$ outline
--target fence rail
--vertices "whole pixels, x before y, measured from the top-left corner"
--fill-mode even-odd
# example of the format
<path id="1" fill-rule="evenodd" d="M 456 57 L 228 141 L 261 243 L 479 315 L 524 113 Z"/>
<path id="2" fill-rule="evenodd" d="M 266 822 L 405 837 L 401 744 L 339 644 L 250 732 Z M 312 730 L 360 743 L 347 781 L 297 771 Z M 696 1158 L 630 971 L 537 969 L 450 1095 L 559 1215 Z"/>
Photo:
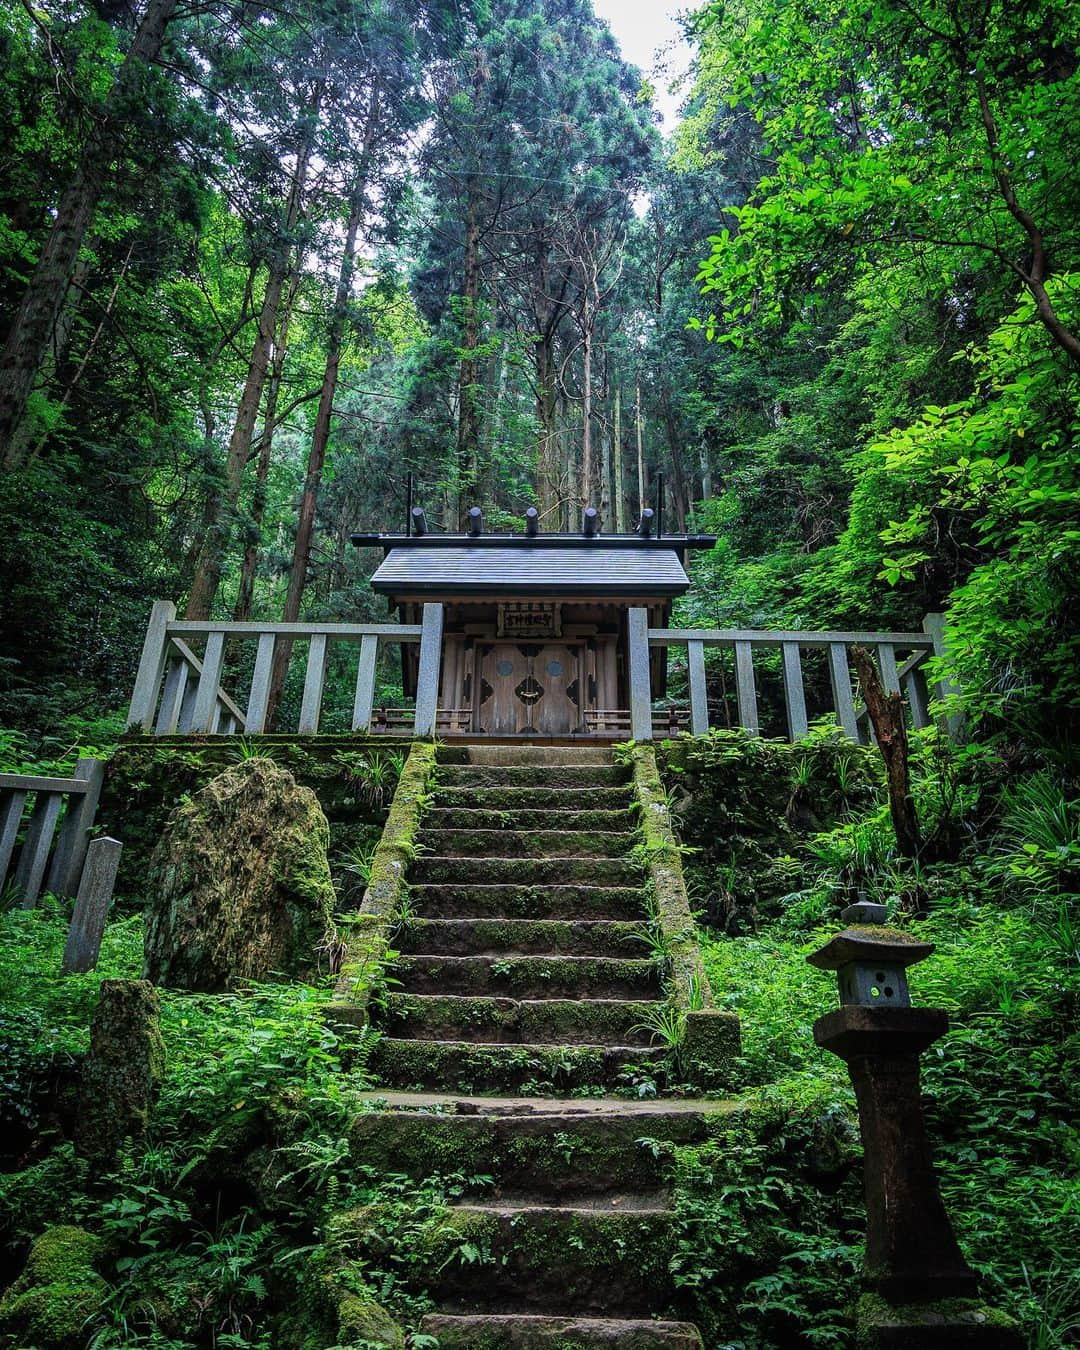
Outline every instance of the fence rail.
<path id="1" fill-rule="evenodd" d="M 629 613 L 630 724 L 634 740 L 650 740 L 654 735 L 649 650 L 682 647 L 686 650 L 690 703 L 690 733 L 705 734 L 709 729 L 705 648 L 722 648 L 733 652 L 738 724 L 756 734 L 760 729 L 755 652 L 780 649 L 783 691 L 788 732 L 794 742 L 808 733 L 808 716 L 801 655 L 805 649 L 826 651 L 834 709 L 842 729 L 854 741 L 866 740 L 866 707 L 856 706 L 848 650 L 857 644 L 874 651 L 882 683 L 888 691 L 905 694 L 914 727 L 929 725 L 929 693 L 922 664 L 944 650 L 943 615 L 928 615 L 922 632 L 886 632 L 649 628 L 646 609 L 634 608 Z"/>
<path id="2" fill-rule="evenodd" d="M 75 896 L 80 885 L 104 776 L 104 762 L 94 758 L 80 758 L 71 778 L 0 773 L 0 888 L 6 889 L 28 802 L 31 807 L 11 880 L 22 908 L 33 908 L 43 889 L 62 896 Z"/>
<path id="3" fill-rule="evenodd" d="M 297 640 L 309 643 L 297 732 L 317 734 L 322 713 L 328 659 L 332 643 L 349 643 L 359 647 L 351 720 L 352 731 L 386 730 L 385 711 L 374 706 L 376 666 L 381 643 L 420 643 L 418 687 L 415 710 L 411 713 L 413 735 L 432 735 L 436 728 L 443 620 L 442 604 L 424 604 L 421 624 L 280 623 L 178 620 L 172 603 L 157 600 L 152 609 L 129 712 L 128 730 L 139 729 L 156 735 L 262 733 L 266 727 L 276 662 L 280 661 L 279 641 L 290 650 Z M 254 661 L 245 707 L 222 687 L 229 640 L 255 643 Z M 190 647 L 187 638 L 205 638 L 201 659 Z"/>

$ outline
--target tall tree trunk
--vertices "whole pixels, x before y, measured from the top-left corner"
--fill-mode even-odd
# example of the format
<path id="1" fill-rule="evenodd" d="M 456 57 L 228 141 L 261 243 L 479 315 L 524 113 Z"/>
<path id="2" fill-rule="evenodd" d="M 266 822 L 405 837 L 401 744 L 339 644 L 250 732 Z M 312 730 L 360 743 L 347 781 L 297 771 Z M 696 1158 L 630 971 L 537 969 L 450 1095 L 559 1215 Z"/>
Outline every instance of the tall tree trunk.
<path id="1" fill-rule="evenodd" d="M 269 378 L 262 431 L 258 444 L 258 456 L 250 516 L 247 523 L 245 548 L 242 563 L 236 603 L 233 612 L 234 621 L 243 622 L 251 618 L 262 529 L 267 499 L 267 485 L 272 457 L 273 441 L 277 428 L 277 408 L 288 345 L 287 340 L 295 301 L 300 287 L 301 269 L 299 259 L 289 287 L 287 300 L 278 326 Z"/>
<path id="2" fill-rule="evenodd" d="M 364 188 L 366 184 L 366 156 L 354 189 L 333 307 L 322 386 L 307 463 L 288 585 L 282 618 L 284 622 L 297 622 L 309 567 L 319 491 L 328 446 L 346 325 L 358 234 L 364 213 Z M 270 724 L 283 690 L 291 651 L 291 642 L 281 641 L 275 652 L 267 718 Z M 371 115 L 377 119 L 377 109 Z"/>
<path id="3" fill-rule="evenodd" d="M 222 487 L 216 496 L 212 525 L 206 533 L 190 591 L 184 617 L 190 620 L 204 620 L 209 618 L 220 582 L 228 539 L 238 501 L 269 366 L 278 320 L 282 294 L 292 252 L 292 236 L 299 219 L 321 99 L 320 88 L 309 116 L 305 119 L 306 133 L 298 154 L 280 237 L 273 252 L 248 372 L 227 450 Z"/>
<path id="4" fill-rule="evenodd" d="M 0 450 L 6 470 L 17 468 L 19 460 L 14 452 L 16 432 L 25 415 L 27 403 L 45 356 L 83 244 L 111 167 L 119 151 L 123 111 L 148 63 L 156 58 L 179 0 L 152 0 L 125 56 L 101 117 L 87 139 L 71 183 L 61 197 L 52 226 L 9 331 L 0 363 Z"/>
<path id="5" fill-rule="evenodd" d="M 699 459 L 702 487 L 702 500 L 707 501 L 713 496 L 713 483 L 707 447 L 703 437 L 699 449 Z"/>
<path id="6" fill-rule="evenodd" d="M 593 335 L 591 325 L 586 325 L 583 339 L 582 436 L 582 448 L 581 503 L 583 507 L 591 504 L 594 478 L 592 432 L 592 406 L 593 402 L 592 381 L 592 361 Z"/>
<path id="7" fill-rule="evenodd" d="M 462 295 L 462 312 L 461 355 L 458 386 L 458 424 L 456 469 L 459 527 L 464 527 L 466 513 L 475 496 L 479 470 L 479 401 L 478 394 L 479 368 L 476 353 L 479 342 L 480 253 L 480 204 L 476 175 L 469 182 L 466 221 Z"/>
<path id="8" fill-rule="evenodd" d="M 644 421 L 641 405 L 641 394 L 640 381 L 636 386 L 636 422 L 639 513 L 643 512 L 646 506 L 646 484 L 644 454 Z"/>
<path id="9" fill-rule="evenodd" d="M 120 288 L 127 273 L 135 246 L 133 241 L 128 249 L 98 323 L 82 356 L 65 382 L 57 409 L 58 413 L 63 413 L 82 377 L 111 317 Z M 64 308 L 54 330 L 53 358 L 58 366 L 70 340 L 77 310 L 73 303 Z M 30 463 L 36 460 L 48 442 L 48 433 L 38 437 L 29 456 Z M 73 275 L 72 287 L 81 286 L 89 269 L 81 259 Z M 18 443 L 30 428 L 24 418 L 15 434 L 13 444 Z"/>
<path id="10" fill-rule="evenodd" d="M 683 467 L 677 420 L 671 405 L 670 391 L 665 388 L 662 397 L 662 406 L 672 466 L 673 486 L 672 500 L 675 509 L 676 527 L 679 532 L 685 532 L 689 506 L 688 495 Z"/>
<path id="11" fill-rule="evenodd" d="M 556 423 L 556 410 L 557 402 L 554 364 L 551 337 L 541 332 L 535 343 L 536 414 L 538 426 L 537 494 L 541 515 L 548 515 L 559 504 L 558 477 L 558 441 Z"/>
<path id="12" fill-rule="evenodd" d="M 626 530 L 621 409 L 621 390 L 617 384 L 614 397 L 614 470 L 615 529 L 619 534 Z"/>
<path id="13" fill-rule="evenodd" d="M 534 369 L 538 439 L 536 480 L 538 503 L 542 516 L 550 516 L 553 511 L 561 514 L 562 496 L 560 485 L 562 467 L 557 422 L 557 385 L 555 355 L 555 337 L 559 319 L 557 303 L 549 294 L 549 242 L 541 231 L 536 238 L 532 284 L 532 302 L 536 331 L 534 355 Z M 557 514 L 555 524 L 557 529 L 560 522 Z"/>

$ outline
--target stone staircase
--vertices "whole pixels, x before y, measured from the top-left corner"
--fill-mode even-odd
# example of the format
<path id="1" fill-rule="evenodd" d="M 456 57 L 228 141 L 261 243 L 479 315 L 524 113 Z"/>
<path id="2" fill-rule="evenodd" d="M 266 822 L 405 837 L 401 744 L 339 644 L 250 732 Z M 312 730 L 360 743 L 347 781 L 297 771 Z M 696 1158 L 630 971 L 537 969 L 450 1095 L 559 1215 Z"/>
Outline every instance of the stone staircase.
<path id="1" fill-rule="evenodd" d="M 636 842 L 629 776 L 607 748 L 485 747 L 441 750 L 433 806 L 424 817 L 421 854 L 410 870 L 410 911 L 396 937 L 395 981 L 374 1018 L 383 1031 L 371 1065 L 382 1083 L 374 1110 L 357 1119 L 352 1136 L 357 1158 L 417 1178 L 438 1170 L 492 1178 L 493 1185 L 459 1200 L 420 1261 L 418 1278 L 440 1307 L 421 1327 L 445 1349 L 621 1346 L 625 1350 L 701 1350 L 701 1337 L 690 1323 L 659 1319 L 677 1300 L 668 1269 L 674 1226 L 664 1148 L 639 1142 L 686 1143 L 704 1140 L 715 1103 L 618 1099 L 610 1091 L 658 1070 L 664 1055 L 639 1024 L 663 997 L 660 971 L 644 943 L 643 873 L 630 852 Z M 480 1259 L 454 1259 L 465 1248 Z"/>

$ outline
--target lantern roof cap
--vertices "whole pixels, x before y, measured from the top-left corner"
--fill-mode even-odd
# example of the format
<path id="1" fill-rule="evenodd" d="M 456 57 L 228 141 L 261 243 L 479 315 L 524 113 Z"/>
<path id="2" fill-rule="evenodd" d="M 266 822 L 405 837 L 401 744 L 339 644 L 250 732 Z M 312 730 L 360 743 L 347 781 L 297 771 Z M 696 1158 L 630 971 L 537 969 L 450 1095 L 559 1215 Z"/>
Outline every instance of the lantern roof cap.
<path id="1" fill-rule="evenodd" d="M 934 944 L 925 942 L 902 930 L 877 925 L 851 926 L 833 937 L 821 948 L 807 957 L 808 963 L 821 970 L 836 970 L 853 962 L 870 964 L 880 962 L 895 966 L 907 967 L 923 961 L 935 951 Z"/>

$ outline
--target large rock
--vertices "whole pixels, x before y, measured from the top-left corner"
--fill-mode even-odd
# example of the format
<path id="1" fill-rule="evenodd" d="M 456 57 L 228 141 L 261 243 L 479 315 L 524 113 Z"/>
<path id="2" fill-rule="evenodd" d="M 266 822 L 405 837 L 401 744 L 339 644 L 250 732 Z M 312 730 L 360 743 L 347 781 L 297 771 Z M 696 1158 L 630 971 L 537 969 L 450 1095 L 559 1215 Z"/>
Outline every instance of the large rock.
<path id="1" fill-rule="evenodd" d="M 75 1225 L 50 1228 L 33 1243 L 24 1270 L 0 1301 L 0 1341 L 13 1346 L 33 1346 L 40 1350 L 75 1350 L 86 1345 L 91 1335 L 90 1325 L 100 1309 L 107 1292 L 106 1283 L 93 1267 L 103 1253 L 101 1240 Z"/>
<path id="2" fill-rule="evenodd" d="M 78 1154 L 106 1166 L 112 1161 L 125 1138 L 140 1138 L 145 1132 L 149 1114 L 163 1077 L 165 1055 L 160 1026 L 157 990 L 146 980 L 117 979 L 102 981 L 98 1003 L 91 1020 L 91 1043 L 81 1071 L 74 1141 Z"/>
<path id="3" fill-rule="evenodd" d="M 173 812 L 151 861 L 149 882 L 152 896 L 146 928 L 144 975 L 158 984 L 209 992 L 221 991 L 236 979 L 307 978 L 329 968 L 334 939 L 332 916 L 334 893 L 327 859 L 328 823 L 313 792 L 298 785 L 291 774 L 267 758 L 251 758 L 228 769 Z"/>

